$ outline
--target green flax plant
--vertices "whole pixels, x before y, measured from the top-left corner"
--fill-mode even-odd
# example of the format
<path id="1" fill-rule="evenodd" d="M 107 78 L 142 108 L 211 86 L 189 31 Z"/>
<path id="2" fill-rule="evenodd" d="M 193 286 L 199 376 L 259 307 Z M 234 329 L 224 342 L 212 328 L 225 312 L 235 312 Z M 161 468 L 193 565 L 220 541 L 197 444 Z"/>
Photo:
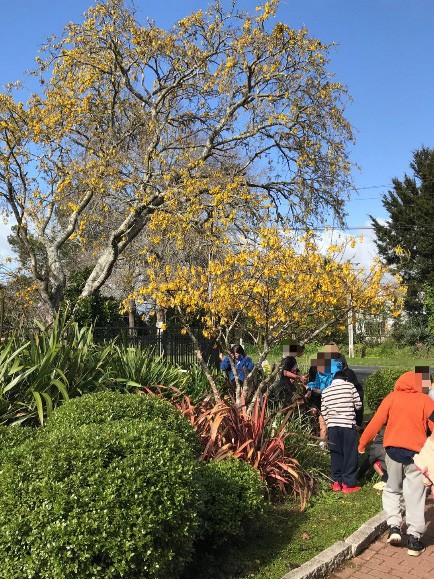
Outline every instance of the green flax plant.
<path id="1" fill-rule="evenodd" d="M 184 371 L 180 368 L 171 364 L 161 356 L 156 355 L 154 349 L 146 349 L 139 345 L 124 347 L 116 345 L 113 350 L 109 365 L 108 372 L 115 382 L 123 386 L 128 392 L 137 388 L 148 388 L 153 389 L 158 386 L 166 386 L 169 394 L 171 388 L 176 388 L 182 390 L 188 378 L 188 372 Z"/>
<path id="2" fill-rule="evenodd" d="M 98 390 L 105 387 L 109 378 L 106 371 L 107 363 L 114 349 L 114 343 L 99 346 L 93 342 L 93 328 L 80 328 L 77 323 L 67 321 L 66 316 L 57 316 L 50 329 L 38 324 L 38 329 L 23 344 L 23 336 L 17 333 L 11 337 L 1 352 L 0 389 L 3 413 L 0 419 L 1 423 L 6 424 L 24 422 L 29 423 L 38 422 L 42 425 L 55 408 L 72 397 L 78 396 L 86 392 Z"/>

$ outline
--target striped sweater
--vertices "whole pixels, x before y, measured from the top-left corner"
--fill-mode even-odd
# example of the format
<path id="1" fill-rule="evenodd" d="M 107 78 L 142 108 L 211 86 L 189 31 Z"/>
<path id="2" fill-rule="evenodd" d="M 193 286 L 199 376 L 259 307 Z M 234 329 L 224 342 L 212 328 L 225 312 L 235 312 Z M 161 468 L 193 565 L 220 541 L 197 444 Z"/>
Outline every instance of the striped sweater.
<path id="1" fill-rule="evenodd" d="M 359 395 L 354 385 L 346 380 L 340 379 L 334 379 L 330 385 L 322 392 L 321 399 L 321 412 L 328 427 L 343 427 L 350 428 L 356 425 L 355 411 L 362 407 L 362 403 Z"/>

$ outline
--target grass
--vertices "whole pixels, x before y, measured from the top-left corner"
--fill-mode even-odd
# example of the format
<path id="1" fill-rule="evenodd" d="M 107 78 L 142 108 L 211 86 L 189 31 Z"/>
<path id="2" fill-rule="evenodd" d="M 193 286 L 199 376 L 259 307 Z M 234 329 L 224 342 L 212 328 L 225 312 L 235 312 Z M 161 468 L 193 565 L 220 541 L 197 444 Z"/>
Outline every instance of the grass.
<path id="1" fill-rule="evenodd" d="M 371 356 L 367 357 L 357 357 L 346 359 L 350 366 L 370 366 L 393 367 L 399 367 L 412 369 L 416 366 L 432 366 L 434 363 L 434 359 L 426 357 L 425 358 L 407 357 L 395 356 L 397 357 L 378 357 Z"/>
<path id="2" fill-rule="evenodd" d="M 405 369 L 411 369 L 417 366 L 434 366 L 434 353 L 430 357 L 429 353 L 423 352 L 413 352 L 413 349 L 409 347 L 405 348 L 390 347 L 388 343 L 383 347 L 367 348 L 366 356 L 362 357 L 359 355 L 349 359 L 344 347 L 340 350 L 347 356 L 347 361 L 350 367 L 355 366 L 401 367 Z M 311 364 L 311 360 L 316 357 L 317 349 L 315 345 L 308 345 L 304 354 L 298 358 L 298 363 L 302 372 L 306 372 Z M 267 358 L 271 365 L 280 362 L 282 355 L 282 346 L 279 345 L 272 348 Z M 253 347 L 246 346 L 246 350 L 253 357 L 253 361 L 257 359 L 257 353 Z"/>
<path id="3" fill-rule="evenodd" d="M 216 552 L 199 557 L 201 563 L 194 569 L 189 569 L 190 576 L 200 579 L 204 578 L 227 579 L 243 578 L 266 579 L 279 579 L 291 570 L 301 565 L 335 542 L 344 539 L 358 529 L 360 525 L 376 514 L 381 511 L 381 493 L 372 488 L 372 484 L 368 483 L 359 492 L 349 495 L 340 493 L 324 492 L 312 499 L 306 509 L 301 512 L 297 510 L 295 505 L 289 501 L 270 508 L 260 532 L 255 536 L 248 538 L 241 544 L 234 544 L 220 552 Z"/>

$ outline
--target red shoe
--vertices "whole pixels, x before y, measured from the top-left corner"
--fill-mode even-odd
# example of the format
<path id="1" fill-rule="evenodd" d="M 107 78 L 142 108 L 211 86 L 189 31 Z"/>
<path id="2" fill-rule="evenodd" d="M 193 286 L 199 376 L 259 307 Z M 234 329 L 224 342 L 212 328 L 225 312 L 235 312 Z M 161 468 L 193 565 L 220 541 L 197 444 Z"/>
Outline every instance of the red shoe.
<path id="1" fill-rule="evenodd" d="M 336 492 L 340 492 L 342 489 L 341 485 L 338 481 L 334 481 L 332 485 L 332 490 Z"/>
<path id="2" fill-rule="evenodd" d="M 342 484 L 342 492 L 345 493 L 351 493 L 359 491 L 362 488 L 359 486 L 350 487 L 345 484 Z"/>

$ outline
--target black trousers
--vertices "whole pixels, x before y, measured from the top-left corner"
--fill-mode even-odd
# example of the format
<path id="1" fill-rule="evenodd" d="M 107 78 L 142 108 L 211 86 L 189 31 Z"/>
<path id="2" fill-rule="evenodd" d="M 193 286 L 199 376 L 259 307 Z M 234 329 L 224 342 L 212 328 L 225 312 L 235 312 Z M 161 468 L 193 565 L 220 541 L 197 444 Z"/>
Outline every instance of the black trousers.
<path id="1" fill-rule="evenodd" d="M 357 432 L 355 426 L 349 428 L 336 426 L 328 428 L 328 434 L 331 460 L 332 480 L 337 481 L 351 487 L 356 486 L 356 478 L 358 465 L 357 440 Z"/>

